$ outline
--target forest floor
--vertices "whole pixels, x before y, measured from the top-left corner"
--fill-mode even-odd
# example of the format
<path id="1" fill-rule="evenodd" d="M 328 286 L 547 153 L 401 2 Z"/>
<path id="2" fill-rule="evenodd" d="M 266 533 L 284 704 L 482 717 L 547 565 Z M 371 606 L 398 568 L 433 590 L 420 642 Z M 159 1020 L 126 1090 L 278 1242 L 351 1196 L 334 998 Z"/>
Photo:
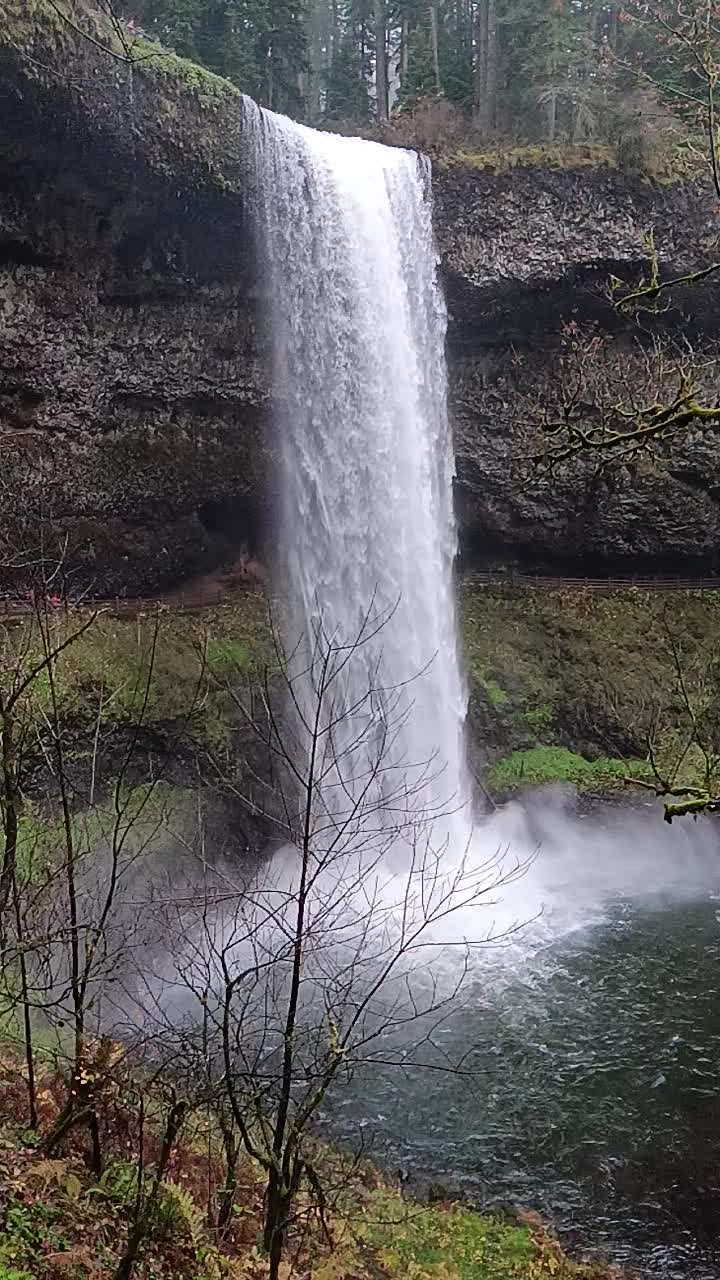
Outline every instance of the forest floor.
<path id="1" fill-rule="evenodd" d="M 603 1264 L 571 1261 L 540 1217 L 528 1212 L 514 1221 L 488 1216 L 456 1203 L 414 1204 L 366 1163 L 349 1166 L 340 1190 L 330 1201 L 323 1228 L 302 1193 L 281 1277 L 310 1280 L 619 1280 L 621 1271 Z M 52 1160 L 41 1155 L 39 1134 L 24 1127 L 25 1081 L 14 1053 L 0 1049 L 0 1280 L 114 1280 L 132 1222 L 137 1196 L 137 1152 L 133 1150 L 134 1117 L 118 1103 L 101 1118 L 105 1169 L 99 1179 L 88 1174 L 82 1136 L 75 1135 Z M 211 1124 L 196 1114 L 177 1144 L 134 1271 L 135 1280 L 262 1280 L 268 1269 L 258 1245 L 264 1190 L 259 1169 L 248 1160 L 241 1161 L 230 1229 L 222 1240 L 212 1223 L 223 1174 L 220 1144 Z M 38 1080 L 41 1129 L 52 1123 L 61 1093 L 58 1080 L 48 1069 Z M 159 1136 L 145 1129 L 144 1152 L 146 1185 L 150 1182 Z"/>

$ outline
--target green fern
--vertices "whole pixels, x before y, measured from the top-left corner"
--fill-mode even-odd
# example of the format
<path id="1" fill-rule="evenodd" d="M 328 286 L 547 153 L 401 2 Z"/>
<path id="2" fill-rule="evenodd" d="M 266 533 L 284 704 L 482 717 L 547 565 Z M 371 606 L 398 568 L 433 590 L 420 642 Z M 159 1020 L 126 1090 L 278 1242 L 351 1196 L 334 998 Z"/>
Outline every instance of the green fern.
<path id="1" fill-rule="evenodd" d="M 124 1208 L 134 1204 L 137 1194 L 138 1169 L 136 1164 L 123 1160 L 118 1160 L 111 1163 L 103 1173 L 100 1179 L 100 1187 L 118 1207 Z"/>
<path id="2" fill-rule="evenodd" d="M 199 1238 L 204 1222 L 203 1212 L 185 1187 L 168 1180 L 162 1184 L 159 1190 L 148 1227 L 148 1234 L 155 1239 L 164 1239 L 180 1236 L 195 1245 Z M 137 1194 L 137 1166 L 131 1162 L 119 1160 L 110 1164 L 100 1179 L 101 1187 L 112 1201 L 120 1208 L 127 1209 L 134 1206 Z M 147 1170 L 144 1191 L 148 1195 L 152 1184 L 152 1170 Z"/>
<path id="3" fill-rule="evenodd" d="M 181 1235 L 185 1237 L 195 1246 L 198 1241 L 204 1225 L 204 1213 L 186 1188 L 172 1181 L 167 1181 L 162 1185 L 153 1217 L 152 1233 L 161 1238 Z"/>

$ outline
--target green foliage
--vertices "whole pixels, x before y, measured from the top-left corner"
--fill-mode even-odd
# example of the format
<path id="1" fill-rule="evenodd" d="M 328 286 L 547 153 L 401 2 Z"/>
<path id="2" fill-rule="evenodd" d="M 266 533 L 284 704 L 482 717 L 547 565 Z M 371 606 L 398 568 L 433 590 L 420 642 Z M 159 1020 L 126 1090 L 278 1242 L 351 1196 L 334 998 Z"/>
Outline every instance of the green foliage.
<path id="1" fill-rule="evenodd" d="M 359 1231 L 364 1244 L 372 1248 L 383 1274 L 391 1280 L 524 1280 L 580 1280 L 597 1274 L 594 1268 L 573 1264 L 561 1252 L 552 1236 L 541 1228 L 534 1233 L 524 1226 L 519 1226 L 457 1206 L 420 1207 L 406 1202 L 393 1192 L 383 1188 L 370 1196 Z"/>
<path id="2" fill-rule="evenodd" d="M 477 150 L 466 147 L 458 148 L 445 158 L 445 163 L 480 169 L 493 173 L 505 173 L 517 168 L 572 170 L 584 168 L 614 168 L 618 162 L 614 147 L 606 143 L 580 144 L 558 143 L 538 143 L 526 145 L 498 147 Z"/>
<path id="3" fill-rule="evenodd" d="M 610 1280 L 606 1268 L 571 1263 L 539 1219 L 523 1226 L 452 1205 L 425 1206 L 406 1201 L 396 1189 L 381 1185 L 368 1194 L 366 1164 L 359 1170 L 354 1162 L 337 1164 L 337 1155 L 323 1150 L 317 1153 L 334 1171 L 343 1168 L 342 1192 L 333 1204 L 331 1249 L 325 1235 L 308 1222 L 296 1237 L 293 1270 L 311 1280 L 379 1280 L 573 1280 Z M 57 1280 L 61 1272 L 71 1280 L 90 1274 L 115 1275 L 136 1206 L 138 1169 L 129 1159 L 113 1159 L 98 1182 L 89 1182 L 78 1151 L 63 1160 L 33 1159 L 19 1142 L 17 1128 L 0 1129 L 5 1180 L 10 1182 L 0 1247 L 0 1280 Z M 200 1125 L 201 1142 L 187 1134 L 175 1147 L 178 1175 L 188 1186 L 164 1182 L 150 1226 L 150 1245 L 136 1271 L 148 1280 L 214 1280 L 227 1276 L 259 1277 L 267 1268 L 254 1243 L 262 1220 L 264 1180 L 251 1163 L 243 1166 L 242 1230 L 234 1235 L 228 1254 L 206 1225 L 204 1208 L 209 1178 L 217 1176 L 216 1154 L 208 1151 L 206 1126 Z M 127 1139 L 124 1130 L 114 1131 L 111 1110 L 106 1138 L 112 1151 Z M 146 1115 L 148 1137 L 155 1132 L 152 1108 Z M 151 1190 L 153 1166 L 146 1168 L 145 1191 Z M 71 1180 L 82 1190 L 76 1197 L 66 1191 Z"/>
<path id="4" fill-rule="evenodd" d="M 454 1275 L 464 1280 L 503 1280 L 507 1277 L 525 1276 L 535 1251 L 527 1231 L 504 1225 L 495 1220 L 459 1210 L 452 1212 L 434 1208 L 421 1209 L 405 1206 L 383 1193 L 375 1193 L 364 1232 L 368 1241 L 381 1249 L 379 1260 L 390 1276 L 419 1274 L 425 1277 Z M 389 1216 L 392 1223 L 392 1234 L 384 1221 L 378 1226 L 370 1216 L 375 1213 Z"/>
<path id="5" fill-rule="evenodd" d="M 651 778 L 651 769 L 645 761 L 635 760 L 626 761 L 603 757 L 591 761 L 563 747 L 551 746 L 539 746 L 526 750 L 512 752 L 509 756 L 498 761 L 490 771 L 489 780 L 491 788 L 500 793 L 508 792 L 520 786 L 530 786 L 560 781 L 572 783 L 583 789 L 604 789 L 622 786 L 625 778 Z"/>
<path id="6" fill-rule="evenodd" d="M 258 595 L 239 596 L 235 602 L 192 613 L 162 611 L 133 617 L 99 616 L 92 627 L 60 655 L 55 665 L 55 686 L 64 723 L 95 723 L 99 715 L 101 725 L 136 724 L 141 718 L 145 725 L 187 721 L 187 728 L 202 736 L 213 717 L 233 718 L 232 700 L 213 689 L 208 706 L 206 660 L 211 673 L 227 675 L 231 670 L 247 676 L 264 669 L 274 657 L 265 601 Z M 40 644 L 30 625 L 5 629 L 8 646 L 3 660 L 8 667 L 19 658 L 28 671 L 41 654 Z M 24 710 L 34 720 L 50 710 L 48 673 L 42 672 L 29 688 Z M 59 616 L 51 620 L 50 643 L 59 644 L 77 621 Z"/>
<path id="7" fill-rule="evenodd" d="M 221 101 L 239 94 L 239 89 L 227 79 L 208 70 L 186 58 L 181 57 L 164 49 L 157 43 L 145 40 L 137 40 L 132 47 L 132 56 L 138 59 L 139 68 L 142 72 L 166 78 L 183 86 L 201 100 L 210 105 L 214 100 Z"/>
<path id="8" fill-rule="evenodd" d="M 123 1209 L 130 1208 L 134 1205 L 137 1195 L 139 1170 L 136 1163 L 125 1160 L 114 1160 L 103 1172 L 99 1182 L 99 1188 L 106 1193 L 111 1201 Z"/>
<path id="9" fill-rule="evenodd" d="M 683 786 L 705 785 L 706 757 L 697 745 L 688 748 L 692 730 L 678 683 L 672 643 L 679 645 L 695 719 L 712 763 L 720 737 L 720 708 L 715 653 L 720 610 L 720 597 L 715 593 L 646 592 L 633 588 L 604 592 L 576 589 L 493 588 L 466 584 L 461 593 L 461 626 L 470 690 L 470 717 L 473 734 L 489 746 L 491 761 L 502 761 L 489 784 L 499 788 L 563 779 L 591 787 L 616 786 L 621 775 L 650 780 L 647 758 L 650 737 L 659 771 Z M 498 707 L 487 695 L 490 677 L 509 698 Z M 537 755 L 538 748 L 564 749 L 568 756 Z"/>
<path id="10" fill-rule="evenodd" d="M 155 1211 L 155 1220 L 154 1231 L 156 1238 L 172 1240 L 177 1238 L 186 1239 L 195 1246 L 198 1242 L 204 1223 L 203 1211 L 186 1188 L 168 1179 L 161 1187 Z"/>
<path id="11" fill-rule="evenodd" d="M 62 825 L 58 819 L 43 818 L 33 807 L 30 801 L 26 801 L 25 812 L 19 817 L 16 856 L 19 879 L 27 883 L 36 883 L 40 881 L 43 871 L 47 869 L 52 859 L 52 855 L 61 844 L 63 838 Z"/>
<path id="12" fill-rule="evenodd" d="M 149 1237 L 155 1240 L 181 1240 L 195 1245 L 199 1239 L 204 1220 L 203 1212 L 187 1189 L 169 1179 L 160 1185 L 147 1227 Z M 133 1212 L 137 1203 L 138 1183 L 138 1167 L 136 1163 L 116 1159 L 103 1173 L 99 1186 L 116 1206 L 126 1212 Z M 144 1172 L 143 1196 L 149 1196 L 151 1192 L 153 1173 L 152 1167 Z"/>
<path id="13" fill-rule="evenodd" d="M 3 1230 L 0 1239 L 0 1280 L 5 1268 L 10 1276 L 17 1272 L 22 1276 L 28 1268 L 31 1275 L 35 1273 L 34 1261 L 41 1258 L 46 1249 L 62 1250 L 67 1242 L 64 1226 L 65 1211 L 59 1203 L 36 1200 L 28 1203 L 12 1198 L 8 1204 L 3 1214 Z"/>
<path id="14" fill-rule="evenodd" d="M 478 684 L 482 689 L 492 707 L 496 709 L 500 709 L 506 706 L 510 701 L 510 695 L 501 686 L 497 681 L 490 677 L 480 675 L 478 678 Z"/>
<path id="15" fill-rule="evenodd" d="M 229 637 L 219 639 L 211 639 L 208 643 L 206 655 L 208 666 L 213 673 L 223 675 L 246 672 L 252 668 L 252 654 L 247 644 Z"/>
<path id="16" fill-rule="evenodd" d="M 547 705 L 536 706 L 529 708 L 522 713 L 525 722 L 529 729 L 536 734 L 542 734 L 551 729 L 554 718 L 552 708 Z"/>

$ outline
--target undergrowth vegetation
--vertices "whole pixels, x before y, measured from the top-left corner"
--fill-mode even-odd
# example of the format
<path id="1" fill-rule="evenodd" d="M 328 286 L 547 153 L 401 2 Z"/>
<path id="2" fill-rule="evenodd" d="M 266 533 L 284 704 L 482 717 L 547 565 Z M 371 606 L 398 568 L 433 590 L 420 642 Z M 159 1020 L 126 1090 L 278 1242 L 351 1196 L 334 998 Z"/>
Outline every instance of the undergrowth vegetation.
<path id="1" fill-rule="evenodd" d="M 398 904 L 361 901 L 362 929 L 349 949 L 333 945 L 347 924 L 347 850 L 360 862 L 359 883 L 379 874 L 399 828 L 374 835 L 374 797 L 363 786 L 347 812 L 329 807 L 339 758 L 353 778 L 353 750 L 367 768 L 366 741 L 377 743 L 376 769 L 416 841 L 424 819 L 387 749 L 394 723 L 371 681 L 365 699 L 345 710 L 333 698 L 349 647 L 318 635 L 310 648 L 310 673 L 284 662 L 262 598 L 238 596 L 202 613 L 158 612 L 119 618 L 61 605 L 42 582 L 31 596 L 32 607 L 0 626 L 3 662 L 0 684 L 1 809 L 0 872 L 0 1114 L 8 1159 L 0 1183 L 0 1263 L 10 1275 L 101 1280 L 219 1280 L 223 1276 L 286 1280 L 293 1271 L 318 1280 L 412 1276 L 420 1280 L 540 1280 L 598 1274 L 567 1259 L 542 1225 L 499 1222 L 466 1209 L 410 1206 L 371 1170 L 318 1145 L 311 1124 L 329 1091 L 377 1054 L 384 1063 L 390 1038 L 403 1030 L 402 1070 L 427 1046 L 420 1013 L 440 1026 L 448 1003 L 443 991 L 380 1008 L 375 994 L 406 962 L 427 930 L 484 898 L 486 877 L 454 875 L 447 892 L 428 897 L 414 887 L 438 871 L 432 848 L 409 867 L 401 894 L 403 929 L 387 928 Z M 294 876 L 279 893 L 257 876 L 252 863 L 219 845 L 203 804 L 209 780 L 240 806 L 228 828 L 263 820 L 262 848 L 272 834 L 297 853 L 272 867 Z M 512 714 L 513 698 L 496 671 L 477 668 L 479 687 L 497 717 Z M 343 837 L 326 845 L 316 834 L 313 802 L 332 815 Z M 305 716 L 285 716 L 281 709 L 299 705 L 294 680 L 308 681 L 317 709 Z M 383 732 L 356 733 L 356 715 L 380 718 Z M 310 973 L 323 999 L 300 1000 Z M 341 757 L 335 755 L 345 716 L 352 733 Z M 309 967 L 323 935 L 321 974 Z M 327 736 L 323 719 L 327 705 L 338 707 Z M 361 648 L 373 625 L 367 622 L 351 645 Z M 447 1054 L 437 1069 L 457 1071 Z"/>
<path id="2" fill-rule="evenodd" d="M 59 654 L 55 667 L 55 690 L 63 717 L 78 724 L 133 725 L 141 715 L 145 725 L 167 726 L 180 721 L 202 740 L 214 743 L 226 739 L 234 719 L 231 704 L 216 676 L 253 679 L 272 664 L 273 652 L 267 605 L 262 595 L 237 593 L 221 604 L 196 612 L 161 609 L 130 616 L 100 612 L 90 628 Z M 23 665 L 29 670 L 40 654 L 42 639 L 33 621 L 19 619 L 7 629 L 8 645 L 23 653 Z M 78 614 L 60 608 L 47 618 L 50 641 L 59 647 L 77 624 Z M 47 673 L 41 672 L 32 685 L 32 702 L 37 711 L 46 711 L 50 694 Z"/>
<path id="3" fill-rule="evenodd" d="M 489 785 L 501 795 L 520 786 L 563 780 L 591 790 L 624 787 L 627 780 L 653 781 L 653 761 L 659 772 L 691 785 L 710 766 L 716 768 L 713 747 L 720 721 L 720 707 L 716 693 L 717 629 L 720 618 L 720 592 L 649 592 L 633 588 L 603 592 L 573 588 L 489 587 L 467 582 L 462 589 L 461 628 L 470 692 L 470 735 L 485 750 L 479 766 L 490 766 Z"/>
<path id="4" fill-rule="evenodd" d="M 624 761 L 602 757 L 591 761 L 563 747 L 551 746 L 538 746 L 522 751 L 516 751 L 498 761 L 489 771 L 489 784 L 498 795 L 525 786 L 531 786 L 560 781 L 572 783 L 584 790 L 604 790 L 616 788 L 631 780 L 652 780 L 652 770 L 646 761 Z"/>
<path id="5" fill-rule="evenodd" d="M 345 882 L 314 833 L 311 797 L 331 778 L 319 711 L 299 722 L 317 737 L 296 747 L 292 727 L 273 708 L 293 706 L 293 681 L 273 639 L 267 604 L 258 595 L 233 597 L 207 610 L 122 617 L 54 607 L 40 591 L 34 613 L 8 620 L 2 626 L 0 910 L 0 1140 L 7 1155 L 0 1178 L 0 1278 L 120 1280 L 287 1280 L 292 1272 L 316 1280 L 550 1280 L 587 1280 L 604 1272 L 568 1260 L 541 1222 L 501 1222 L 460 1206 L 408 1204 L 370 1168 L 318 1145 L 310 1124 L 332 1086 L 377 1051 L 384 1062 L 391 1033 L 403 1028 L 403 1071 L 414 1049 L 404 1007 L 361 1021 L 374 988 L 357 984 L 364 965 L 392 973 L 438 916 L 405 891 L 402 912 L 414 925 L 397 937 L 372 905 L 364 919 L 360 949 L 323 948 L 323 1001 L 300 1014 L 306 947 L 316 946 L 314 909 L 321 907 L 327 937 L 337 937 L 347 910 Z M 484 772 L 495 795 L 557 779 L 594 789 L 655 782 L 659 770 L 684 782 L 717 767 L 716 595 L 491 588 L 465 583 L 461 613 L 474 739 L 487 747 Z M 302 871 L 283 898 L 254 889 L 248 840 L 239 858 L 221 846 L 203 805 L 210 783 L 239 804 L 229 829 L 261 816 L 263 849 L 273 832 L 296 851 L 302 869 L 317 857 L 328 878 Z M 390 846 L 367 844 L 363 799 L 343 835 L 372 875 Z M 320 706 L 347 650 L 341 645 L 337 669 L 320 646 L 310 681 Z M 486 891 L 470 879 L 453 898 L 472 906 Z M 280 758 L 296 765 L 289 790 L 269 761 Z M 416 835 L 419 822 L 410 792 L 400 792 Z M 339 897 L 312 898 L 324 884 L 340 885 Z M 248 726 L 267 755 L 252 757 Z M 380 754 L 377 769 L 397 772 Z M 440 1019 L 444 1003 L 424 1010 Z"/>
<path id="6" fill-rule="evenodd" d="M 605 1267 L 573 1262 L 563 1252 L 553 1234 L 531 1213 L 524 1223 L 483 1215 L 457 1203 L 423 1205 L 407 1200 L 368 1165 L 321 1150 L 317 1165 L 329 1185 L 341 1178 L 345 1187 L 338 1205 L 323 1223 L 309 1204 L 301 1202 L 283 1275 L 319 1280 L 491 1280 L 599 1280 L 608 1274 Z M 61 1156 L 48 1160 L 37 1148 L 35 1135 L 21 1127 L 19 1063 L 4 1054 L 0 1088 L 0 1280 L 110 1280 L 116 1273 L 141 1183 L 150 1184 L 160 1141 L 156 1124 L 146 1126 L 142 1164 L 128 1148 L 128 1137 L 136 1138 L 135 1118 L 118 1098 L 104 1116 L 108 1161 L 100 1177 L 92 1178 L 84 1164 L 82 1145 L 76 1138 Z M 262 1221 L 263 1173 L 244 1155 L 238 1167 L 235 1204 L 230 1228 L 221 1236 L 212 1224 L 217 1195 L 223 1179 L 223 1146 L 213 1118 L 199 1115 L 188 1125 L 174 1152 L 171 1167 L 147 1223 L 147 1245 L 135 1273 L 139 1280 L 262 1280 L 268 1269 L 257 1244 Z M 50 1116 L 60 1089 L 48 1067 L 41 1075 L 43 1115 Z"/>

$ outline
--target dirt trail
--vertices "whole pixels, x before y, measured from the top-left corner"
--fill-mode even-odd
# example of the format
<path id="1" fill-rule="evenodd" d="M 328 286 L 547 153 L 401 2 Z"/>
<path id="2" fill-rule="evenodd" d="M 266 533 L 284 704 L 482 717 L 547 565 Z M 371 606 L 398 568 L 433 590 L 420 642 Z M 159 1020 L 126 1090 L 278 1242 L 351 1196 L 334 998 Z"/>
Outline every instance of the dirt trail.
<path id="1" fill-rule="evenodd" d="M 47 595 L 45 605 L 51 609 L 96 610 L 114 615 L 133 616 L 157 609 L 181 611 L 200 611 L 228 600 L 239 593 L 264 591 L 267 581 L 267 572 L 260 562 L 248 556 L 241 556 L 231 567 L 196 577 L 174 591 L 153 597 L 66 597 Z M 469 585 L 499 587 L 523 586 L 545 590 L 571 589 L 604 592 L 627 590 L 662 592 L 712 592 L 720 590 L 720 578 L 687 578 L 676 576 L 605 578 L 558 576 L 480 571 L 466 574 L 462 580 Z M 0 598 L 0 616 L 23 616 L 34 611 L 37 605 L 31 596 Z"/>

